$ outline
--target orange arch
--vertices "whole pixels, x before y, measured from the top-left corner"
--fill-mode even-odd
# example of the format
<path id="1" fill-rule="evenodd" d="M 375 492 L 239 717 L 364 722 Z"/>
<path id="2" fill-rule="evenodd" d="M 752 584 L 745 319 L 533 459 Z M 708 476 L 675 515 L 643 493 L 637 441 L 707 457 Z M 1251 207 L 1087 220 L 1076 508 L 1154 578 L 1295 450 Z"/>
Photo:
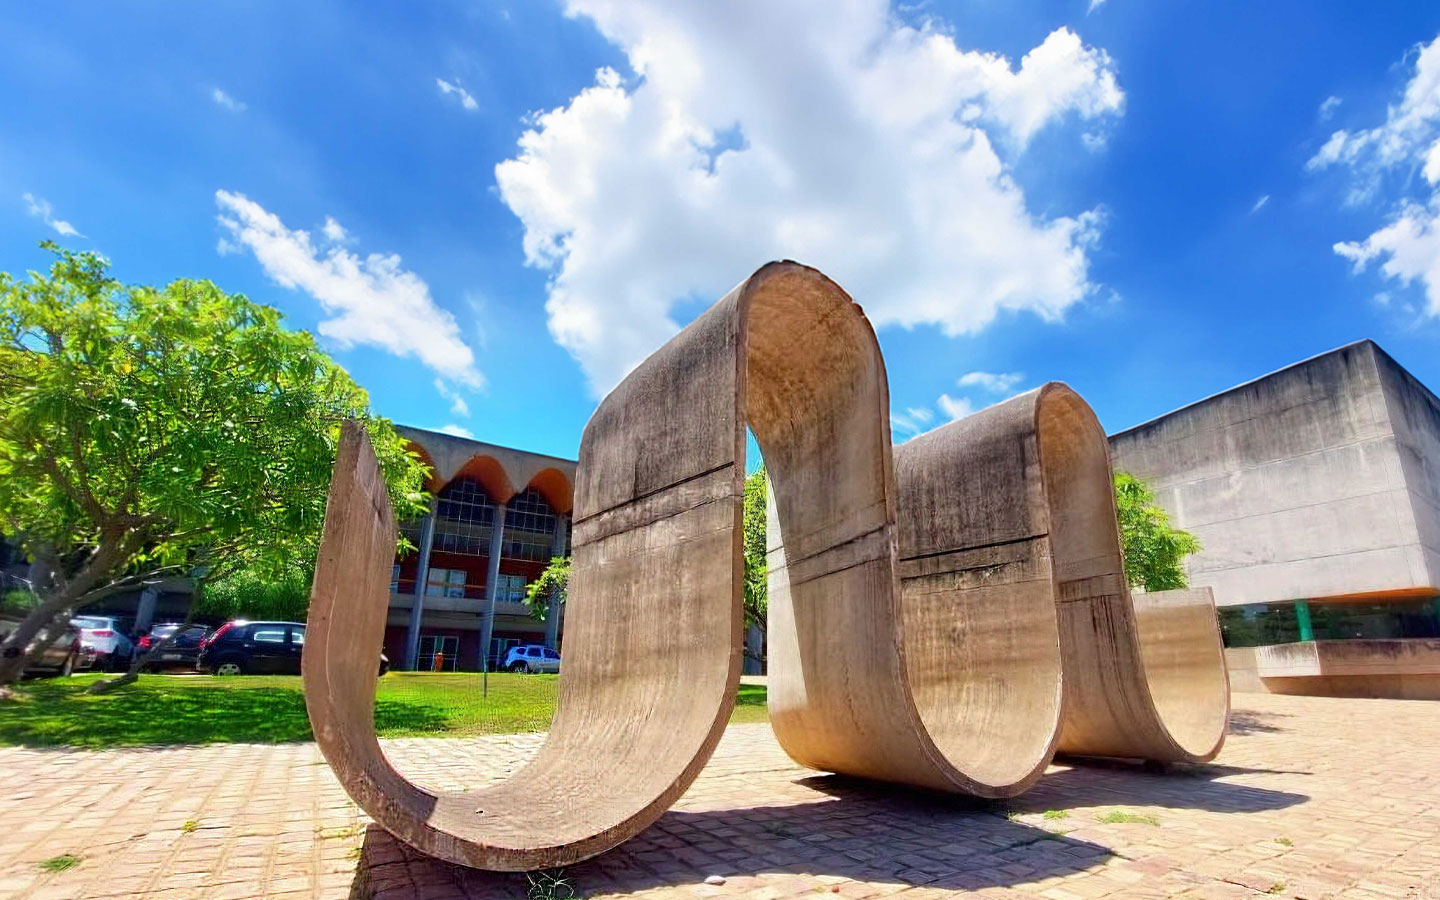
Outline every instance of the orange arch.
<path id="1" fill-rule="evenodd" d="M 413 441 L 406 441 L 406 448 L 411 454 L 419 459 L 428 469 L 425 481 L 425 489 L 433 495 L 437 494 L 443 485 L 438 474 L 438 470 L 431 457 L 424 447 Z"/>
<path id="2" fill-rule="evenodd" d="M 569 513 L 573 506 L 573 487 L 565 474 L 556 468 L 544 468 L 534 475 L 527 486 L 534 489 L 541 494 L 556 513 L 563 514 Z"/>
<path id="3" fill-rule="evenodd" d="M 472 477 L 481 485 L 492 500 L 498 503 L 507 503 L 517 492 L 501 464 L 494 457 L 486 455 L 477 455 L 470 458 L 455 474 L 451 481 L 466 476 Z"/>

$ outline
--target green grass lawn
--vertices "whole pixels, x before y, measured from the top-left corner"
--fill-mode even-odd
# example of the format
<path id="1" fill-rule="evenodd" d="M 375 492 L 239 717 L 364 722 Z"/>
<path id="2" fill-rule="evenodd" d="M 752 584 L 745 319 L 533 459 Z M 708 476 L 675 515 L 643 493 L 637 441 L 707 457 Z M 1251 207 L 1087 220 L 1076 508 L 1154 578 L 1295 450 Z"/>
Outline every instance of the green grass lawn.
<path id="1" fill-rule="evenodd" d="M 21 683 L 14 701 L 0 701 L 0 745 L 103 747 L 244 742 L 271 743 L 308 740 L 312 738 L 299 676 L 239 676 L 231 677 L 143 675 L 138 682 L 104 695 L 88 695 L 84 690 L 101 675 L 74 676 Z M 460 736 L 546 730 L 554 710 L 558 675 L 490 674 L 488 696 L 482 690 L 482 676 L 469 674 L 390 673 L 377 682 L 376 727 L 380 736 Z M 741 684 L 732 722 L 765 722 L 767 714 L 765 686 Z"/>

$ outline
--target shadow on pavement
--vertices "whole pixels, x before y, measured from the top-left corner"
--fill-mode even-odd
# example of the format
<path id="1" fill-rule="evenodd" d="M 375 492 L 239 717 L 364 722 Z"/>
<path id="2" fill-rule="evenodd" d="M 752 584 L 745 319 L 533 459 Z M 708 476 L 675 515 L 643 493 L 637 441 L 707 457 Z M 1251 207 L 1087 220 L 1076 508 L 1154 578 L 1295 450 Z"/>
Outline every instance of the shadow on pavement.
<path id="1" fill-rule="evenodd" d="M 565 870 L 565 877 L 579 896 L 701 883 L 710 875 L 726 877 L 725 895 L 759 888 L 759 873 L 772 885 L 776 875 L 794 878 L 793 893 L 828 893 L 829 887 L 852 881 L 961 890 L 1014 884 L 1082 871 L 1105 861 L 1111 855 L 1107 848 L 1004 818 L 994 807 L 964 798 L 921 793 L 826 776 L 804 782 L 825 781 L 822 798 L 792 805 L 667 813 L 655 826 L 613 851 Z M 416 888 L 425 884 L 424 895 L 464 898 L 526 897 L 529 885 L 526 875 L 487 873 L 434 860 L 411 849 L 374 824 L 365 836 L 353 897 L 385 899 L 415 896 Z"/>
<path id="2" fill-rule="evenodd" d="M 817 791 L 815 800 L 785 805 L 667 813 L 655 826 L 613 851 L 565 870 L 567 885 L 544 892 L 545 896 L 568 900 L 565 887 L 582 896 L 701 884 L 708 875 L 724 876 L 726 895 L 750 891 L 782 880 L 782 894 L 848 894 L 847 881 L 961 890 L 1011 886 L 1084 871 L 1104 862 L 1112 855 L 1105 846 L 1063 835 L 1078 824 L 1056 819 L 1053 831 L 1006 817 L 1055 809 L 1108 806 L 1158 806 L 1242 813 L 1278 809 L 1306 801 L 1306 796 L 1175 774 L 1163 777 L 1136 767 L 1089 767 L 1051 772 L 1033 791 L 1009 801 L 990 801 L 911 790 L 833 775 L 810 776 L 795 782 Z M 373 824 L 366 834 L 353 896 L 388 900 L 420 896 L 467 898 L 526 897 L 530 886 L 526 875 L 487 873 L 434 860 L 418 853 Z"/>
<path id="3" fill-rule="evenodd" d="M 1145 768 L 1139 764 L 1101 760 L 1071 760 L 1063 763 L 1071 767 L 1049 773 L 1031 791 L 1004 803 L 1007 809 L 1020 812 L 1042 812 L 1046 810 L 1112 806 L 1158 807 L 1226 812 L 1257 812 L 1287 808 L 1309 800 L 1308 795 L 1219 781 L 1223 777 L 1263 771 L 1210 764 L 1174 767 L 1163 772 Z M 1310 774 L 1303 772 L 1272 772 L 1276 774 Z"/>

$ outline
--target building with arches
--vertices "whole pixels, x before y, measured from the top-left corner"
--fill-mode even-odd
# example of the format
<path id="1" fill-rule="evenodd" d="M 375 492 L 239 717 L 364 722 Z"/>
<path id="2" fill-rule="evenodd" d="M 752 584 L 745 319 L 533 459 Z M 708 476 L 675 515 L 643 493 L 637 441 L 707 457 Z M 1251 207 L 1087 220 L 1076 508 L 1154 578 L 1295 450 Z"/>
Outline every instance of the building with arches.
<path id="1" fill-rule="evenodd" d="M 407 426 L 395 426 L 431 471 L 426 487 L 433 496 L 430 514 L 402 526 L 416 550 L 397 555 L 392 572 L 391 595 L 384 650 L 398 669 L 473 671 L 498 666 L 510 646 L 531 643 L 559 647 L 561 617 L 554 607 L 544 621 L 535 619 L 523 601 L 526 588 L 544 569 L 552 556 L 569 554 L 569 530 L 576 462 Z"/>

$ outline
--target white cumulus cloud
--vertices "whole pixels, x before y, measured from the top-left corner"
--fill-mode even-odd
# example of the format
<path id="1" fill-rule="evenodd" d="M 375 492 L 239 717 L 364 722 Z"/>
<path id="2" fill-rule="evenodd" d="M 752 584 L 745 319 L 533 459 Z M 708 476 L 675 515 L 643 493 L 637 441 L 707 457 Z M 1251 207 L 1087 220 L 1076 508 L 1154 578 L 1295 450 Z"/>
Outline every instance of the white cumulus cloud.
<path id="1" fill-rule="evenodd" d="M 218 87 L 212 89 L 211 96 L 212 100 L 218 105 L 232 112 L 242 112 L 247 108 L 246 104 L 237 100 Z"/>
<path id="2" fill-rule="evenodd" d="M 902 413 L 892 412 L 890 418 L 892 433 L 904 440 L 914 437 L 930 429 L 930 423 L 934 418 L 934 414 L 930 409 L 922 407 L 909 407 Z"/>
<path id="3" fill-rule="evenodd" d="M 452 314 L 435 303 L 425 281 L 404 267 L 399 255 L 373 253 L 363 257 L 337 246 L 324 251 L 315 246 L 308 231 L 287 229 L 281 219 L 241 194 L 218 189 L 215 197 L 221 213 L 216 217 L 224 232 L 218 249 L 223 253 L 251 249 L 269 277 L 284 287 L 300 290 L 312 296 L 331 317 L 320 322 L 318 331 L 343 347 L 358 345 L 377 347 L 398 356 L 415 358 L 447 380 L 475 388 L 484 385 L 471 349 L 460 337 L 460 330 Z"/>
<path id="4" fill-rule="evenodd" d="M 44 199 L 27 192 L 22 194 L 22 199 L 26 204 L 29 215 L 41 219 L 45 224 L 64 237 L 85 237 L 70 223 L 54 216 L 53 209 L 50 203 Z"/>
<path id="5" fill-rule="evenodd" d="M 934 325 L 950 336 L 977 331 L 1003 311 L 1030 311 L 1051 320 L 1093 292 L 1087 256 L 1102 224 L 1098 210 L 1055 215 L 1035 213 L 1012 174 L 1014 161 L 1040 129 L 1070 119 L 1086 120 L 1087 133 L 1122 111 L 1124 99 L 1110 57 L 1062 27 L 1014 63 L 1001 55 L 963 48 L 940 24 L 901 24 L 883 0 L 804 0 L 792 4 L 571 0 L 567 13 L 591 20 L 626 56 L 634 78 L 607 68 L 564 106 L 535 116 L 515 155 L 495 169 L 501 197 L 522 222 L 527 261 L 551 272 L 546 307 L 552 336 L 578 360 L 598 395 L 678 330 L 677 304 L 715 298 L 767 259 L 790 257 L 819 267 L 852 293 L 878 325 Z"/>
<path id="6" fill-rule="evenodd" d="M 1336 242 L 1334 252 L 1350 261 L 1357 273 L 1377 263 L 1381 275 L 1404 286 L 1418 283 L 1424 288 L 1427 315 L 1440 317 L 1440 36 L 1428 44 L 1415 47 L 1406 59 L 1413 58 L 1410 77 L 1399 99 L 1388 107 L 1384 122 L 1366 130 L 1337 130 L 1306 165 L 1313 171 L 1343 164 L 1354 178 L 1349 203 L 1381 198 L 1391 204 L 1387 223 L 1362 240 Z M 1382 198 L 1382 191 L 1395 184 L 1395 195 Z M 1421 180 L 1409 175 L 1418 169 Z"/>
<path id="7" fill-rule="evenodd" d="M 456 81 L 453 83 L 437 77 L 436 79 L 437 85 L 442 94 L 456 96 L 465 110 L 470 111 L 475 111 L 479 108 L 478 103 L 472 95 Z"/>
<path id="8" fill-rule="evenodd" d="M 1387 169 L 1408 164 L 1428 153 L 1440 136 L 1440 37 L 1430 43 L 1412 48 L 1413 68 L 1411 77 L 1398 101 L 1390 105 L 1384 122 L 1370 129 L 1335 131 L 1316 154 L 1306 164 L 1309 170 L 1320 170 L 1339 164 L 1348 165 L 1361 180 L 1352 194 L 1352 200 L 1365 200 L 1379 188 L 1379 181 Z"/>
<path id="9" fill-rule="evenodd" d="M 337 220 L 330 216 L 327 216 L 322 227 L 322 231 L 326 238 L 335 243 L 344 243 L 348 238 L 348 232 Z"/>
<path id="10" fill-rule="evenodd" d="M 1321 121 L 1329 120 L 1334 114 L 1343 101 L 1340 97 L 1332 95 L 1326 98 L 1320 105 L 1318 109 L 1318 116 Z"/>
<path id="11" fill-rule="evenodd" d="M 459 425 L 450 423 L 433 430 L 438 432 L 468 439 L 474 439 L 474 434 L 470 430 Z"/>
<path id="12" fill-rule="evenodd" d="M 1024 379 L 1023 373 L 1016 372 L 1010 373 L 992 373 L 981 371 L 974 371 L 961 376 L 956 383 L 962 387 L 979 387 L 994 393 L 1008 393 Z"/>
<path id="13" fill-rule="evenodd" d="M 1258 212 L 1270 202 L 1270 194 L 1264 194 L 1255 201 L 1250 211 L 1253 214 Z"/>
<path id="14" fill-rule="evenodd" d="M 451 403 L 450 410 L 452 414 L 467 418 L 471 415 L 467 401 L 460 392 L 450 387 L 443 378 L 437 377 L 434 381 L 434 386 L 440 395 Z"/>
<path id="15" fill-rule="evenodd" d="M 975 411 L 973 402 L 967 397 L 955 398 L 944 392 L 937 400 L 937 407 L 952 421 L 960 419 L 970 415 Z"/>

